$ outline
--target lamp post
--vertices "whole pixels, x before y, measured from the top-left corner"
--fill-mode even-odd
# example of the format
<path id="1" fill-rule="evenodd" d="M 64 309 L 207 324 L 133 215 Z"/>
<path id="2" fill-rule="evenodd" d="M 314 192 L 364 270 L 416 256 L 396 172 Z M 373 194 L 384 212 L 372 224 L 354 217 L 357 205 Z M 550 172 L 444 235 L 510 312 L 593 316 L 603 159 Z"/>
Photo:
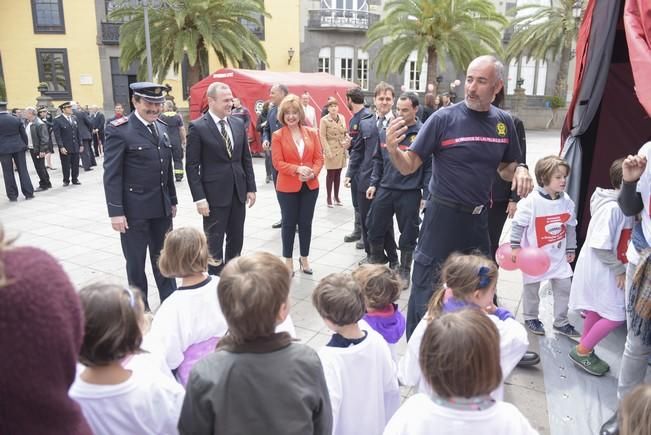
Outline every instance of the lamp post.
<path id="1" fill-rule="evenodd" d="M 148 12 L 148 0 L 143 0 L 143 6 L 145 34 L 145 39 L 147 58 L 147 65 L 148 81 L 153 83 L 153 69 L 151 55 L 151 47 L 150 34 Z"/>

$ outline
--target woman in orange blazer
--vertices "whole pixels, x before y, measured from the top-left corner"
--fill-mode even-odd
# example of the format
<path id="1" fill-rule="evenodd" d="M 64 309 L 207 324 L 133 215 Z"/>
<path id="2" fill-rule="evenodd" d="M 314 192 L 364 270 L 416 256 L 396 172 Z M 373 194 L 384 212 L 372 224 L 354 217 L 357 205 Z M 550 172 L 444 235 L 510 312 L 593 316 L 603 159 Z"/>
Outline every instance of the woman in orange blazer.
<path id="1" fill-rule="evenodd" d="M 276 192 L 281 209 L 282 221 L 282 254 L 289 269 L 293 271 L 292 255 L 297 224 L 298 226 L 300 253 L 299 266 L 304 274 L 313 274 L 308 258 L 311 238 L 313 216 L 319 190 L 318 176 L 323 166 L 323 152 L 317 130 L 303 126 L 305 117 L 299 97 L 290 93 L 283 99 L 278 110 L 278 120 L 284 126 L 272 135 L 272 157 L 273 165 L 278 172 L 276 183 Z"/>

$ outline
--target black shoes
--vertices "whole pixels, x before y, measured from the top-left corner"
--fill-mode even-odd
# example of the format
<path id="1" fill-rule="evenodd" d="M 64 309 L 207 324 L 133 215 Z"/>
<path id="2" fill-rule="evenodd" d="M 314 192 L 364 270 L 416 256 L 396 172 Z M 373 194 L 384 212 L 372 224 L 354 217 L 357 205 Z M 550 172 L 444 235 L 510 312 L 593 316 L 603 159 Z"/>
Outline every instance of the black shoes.
<path id="1" fill-rule="evenodd" d="M 272 223 L 272 228 L 277 229 L 282 227 L 282 220 L 277 222 L 273 224 Z"/>
<path id="2" fill-rule="evenodd" d="M 73 183 L 71 184 L 76 185 L 81 185 L 81 183 L 77 180 L 75 180 L 71 182 Z"/>
<path id="3" fill-rule="evenodd" d="M 527 351 L 520 360 L 517 365 L 519 367 L 528 367 L 536 365 L 540 363 L 540 357 L 537 353 L 529 351 Z"/>
<path id="4" fill-rule="evenodd" d="M 34 199 L 34 195 L 29 195 L 31 196 L 25 196 L 25 199 L 28 200 Z"/>
<path id="5" fill-rule="evenodd" d="M 619 433 L 618 415 L 616 412 L 612 417 L 603 424 L 599 432 L 599 435 L 618 435 Z"/>
<path id="6" fill-rule="evenodd" d="M 70 182 L 68 181 L 64 181 L 63 184 L 63 186 L 69 186 Z"/>
<path id="7" fill-rule="evenodd" d="M 355 248 L 360 250 L 365 248 L 364 243 L 362 240 L 358 240 L 355 245 Z M 344 240 L 345 242 L 345 239 Z"/>

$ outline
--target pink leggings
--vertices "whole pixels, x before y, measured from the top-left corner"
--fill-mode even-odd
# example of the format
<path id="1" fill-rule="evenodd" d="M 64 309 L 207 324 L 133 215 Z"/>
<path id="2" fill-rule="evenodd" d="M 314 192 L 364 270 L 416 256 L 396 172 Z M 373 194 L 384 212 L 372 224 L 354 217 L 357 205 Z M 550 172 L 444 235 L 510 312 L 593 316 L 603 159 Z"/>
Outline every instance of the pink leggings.
<path id="1" fill-rule="evenodd" d="M 585 310 L 585 316 L 583 332 L 580 343 L 585 349 L 592 349 L 612 331 L 624 323 L 624 321 L 614 321 L 603 318 L 596 312 Z"/>

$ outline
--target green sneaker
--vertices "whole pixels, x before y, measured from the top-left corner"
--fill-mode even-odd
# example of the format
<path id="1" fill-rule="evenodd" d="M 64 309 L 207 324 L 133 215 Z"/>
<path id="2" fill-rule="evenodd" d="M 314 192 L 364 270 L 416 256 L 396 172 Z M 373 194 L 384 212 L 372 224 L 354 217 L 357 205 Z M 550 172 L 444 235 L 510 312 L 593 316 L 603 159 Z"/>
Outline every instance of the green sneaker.
<path id="1" fill-rule="evenodd" d="M 609 370 L 609 365 L 595 354 L 594 349 L 589 355 L 585 356 L 579 355 L 575 347 L 573 347 L 569 354 L 569 356 L 576 365 L 588 373 L 597 376 L 602 376 L 606 374 Z"/>

